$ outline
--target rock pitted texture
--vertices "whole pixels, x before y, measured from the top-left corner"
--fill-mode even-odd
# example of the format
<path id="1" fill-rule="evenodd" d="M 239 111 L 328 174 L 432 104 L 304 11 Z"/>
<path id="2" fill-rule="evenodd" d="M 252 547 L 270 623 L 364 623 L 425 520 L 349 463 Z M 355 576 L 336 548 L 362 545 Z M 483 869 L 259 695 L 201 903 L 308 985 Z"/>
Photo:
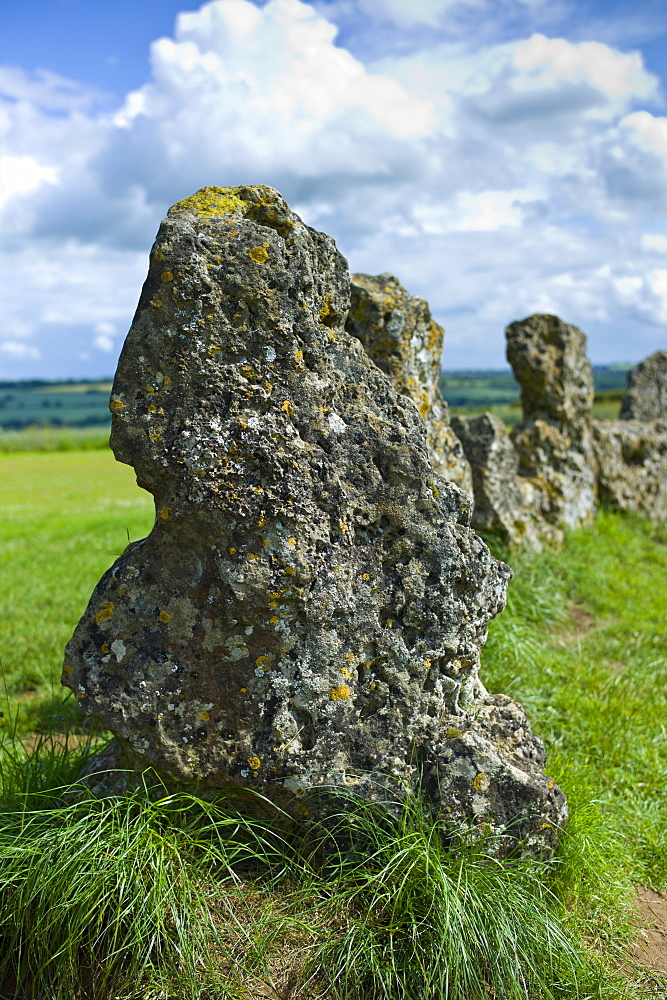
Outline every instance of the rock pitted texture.
<path id="1" fill-rule="evenodd" d="M 507 327 L 507 358 L 521 387 L 523 422 L 513 430 L 512 439 L 518 455 L 520 475 L 532 478 L 539 504 L 538 514 L 555 533 L 590 521 L 594 514 L 596 494 L 595 461 L 592 442 L 591 415 L 594 390 L 592 373 L 586 351 L 586 337 L 579 329 L 551 315 L 537 314 Z"/>
<path id="2" fill-rule="evenodd" d="M 498 536 L 507 544 L 525 544 L 539 549 L 541 536 L 546 532 L 546 525 L 540 523 L 539 516 L 541 495 L 532 478 L 518 475 L 518 455 L 502 420 L 489 412 L 476 416 L 453 416 L 452 428 L 462 444 L 472 470 L 474 502 L 473 525 L 478 529 Z"/>
<path id="3" fill-rule="evenodd" d="M 440 475 L 469 492 L 472 488 L 471 471 L 460 443 L 449 425 L 446 401 L 442 398 L 439 387 L 444 331 L 433 319 L 426 301 L 408 293 L 394 275 L 383 273 L 377 276 L 354 274 L 351 280 L 351 304 L 345 329 L 361 341 L 372 360 L 391 380 L 397 391 L 413 400 L 426 424 L 429 455 L 433 466 Z"/>
<path id="4" fill-rule="evenodd" d="M 667 351 L 658 351 L 648 357 L 629 373 L 627 390 L 622 403 L 620 417 L 618 421 L 593 421 L 593 433 L 599 501 L 617 510 L 639 514 L 654 520 L 667 519 Z"/>
<path id="5" fill-rule="evenodd" d="M 350 296 L 347 269 L 331 238 L 306 227 L 271 187 L 208 188 L 174 206 L 160 228 L 137 312 L 121 356 L 110 403 L 114 415 L 112 445 L 117 459 L 134 466 L 139 484 L 155 496 L 156 522 L 149 536 L 129 547 L 99 583 L 67 649 L 63 681 L 78 694 L 83 711 L 100 719 L 116 734 L 126 760 L 139 770 L 151 767 L 167 779 L 208 786 L 249 785 L 284 803 L 325 782 L 374 798 L 385 786 L 406 787 L 417 780 L 419 756 L 433 772 L 431 803 L 447 824 L 482 820 L 497 831 L 509 816 L 521 815 L 515 833 L 536 849 L 555 844 L 554 826 L 565 818 L 564 797 L 543 774 L 538 742 L 503 699 L 487 697 L 478 679 L 479 652 L 491 617 L 503 608 L 509 571 L 471 530 L 469 496 L 436 474 L 429 461 L 423 422 L 411 402 L 399 393 L 343 327 Z"/>
<path id="6" fill-rule="evenodd" d="M 638 420 L 646 423 L 656 421 L 667 421 L 667 351 L 661 350 L 649 356 L 628 374 L 628 388 L 621 405 L 620 420 Z"/>
<path id="7" fill-rule="evenodd" d="M 656 421 L 645 423 L 639 420 L 611 420 L 607 421 L 593 421 L 593 443 L 595 451 L 598 493 L 600 502 L 619 511 L 638 514 L 657 521 L 667 519 L 667 421 Z"/>

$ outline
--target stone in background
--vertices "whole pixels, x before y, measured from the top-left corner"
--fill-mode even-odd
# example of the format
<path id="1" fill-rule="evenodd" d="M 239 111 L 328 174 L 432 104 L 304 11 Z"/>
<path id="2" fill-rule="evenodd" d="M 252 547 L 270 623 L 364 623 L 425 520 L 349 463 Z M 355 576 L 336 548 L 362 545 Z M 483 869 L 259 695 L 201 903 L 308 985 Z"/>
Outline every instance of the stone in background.
<path id="1" fill-rule="evenodd" d="M 433 320 L 427 301 L 408 293 L 393 274 L 384 273 L 377 276 L 354 274 L 351 279 L 351 305 L 346 324 L 346 331 L 361 340 L 368 355 L 389 378 L 397 391 L 413 400 L 426 424 L 430 460 L 439 474 L 469 492 L 472 488 L 471 471 L 460 442 L 449 425 L 448 407 L 440 392 L 439 383 L 445 330 Z"/>
<path id="2" fill-rule="evenodd" d="M 616 421 L 593 421 L 593 437 L 597 466 L 598 491 L 600 501 L 617 510 L 636 513 L 654 520 L 667 520 L 667 351 L 658 351 L 648 357 L 629 373 L 627 390 L 621 405 L 620 419 Z"/>
<path id="3" fill-rule="evenodd" d="M 620 420 L 637 420 L 649 423 L 656 421 L 667 421 L 667 351 L 662 350 L 656 352 L 645 359 L 628 374 L 628 388 L 622 402 L 620 416 Z"/>
<path id="4" fill-rule="evenodd" d="M 452 428 L 462 444 L 472 471 L 474 503 L 473 525 L 476 529 L 496 535 L 507 545 L 525 544 L 535 548 L 540 548 L 540 540 L 546 531 L 546 526 L 537 521 L 539 491 L 533 480 L 518 473 L 518 455 L 503 421 L 490 412 L 474 416 L 456 415 L 452 417 Z"/>
<path id="5" fill-rule="evenodd" d="M 532 478 L 536 500 L 536 515 L 556 537 L 562 530 L 588 523 L 593 519 L 596 499 L 595 464 L 592 438 L 591 415 L 594 392 L 593 376 L 586 351 L 586 337 L 579 329 L 552 315 L 536 314 L 526 319 L 510 324 L 506 330 L 508 360 L 521 387 L 523 421 L 512 432 L 511 437 L 518 456 L 520 476 Z"/>
<path id="6" fill-rule="evenodd" d="M 139 305 L 121 355 L 111 398 L 114 455 L 134 467 L 138 483 L 155 497 L 156 520 L 149 537 L 131 545 L 101 579 L 67 649 L 62 681 L 77 693 L 83 712 L 99 719 L 116 735 L 124 762 L 140 772 L 152 767 L 164 779 L 201 787 L 250 786 L 292 810 L 302 796 L 321 784 L 354 791 L 369 800 L 399 795 L 418 784 L 423 767 L 429 807 L 441 817 L 444 829 L 472 823 L 496 833 L 513 820 L 503 851 L 521 839 L 528 851 L 552 849 L 567 813 L 563 793 L 543 774 L 544 753 L 520 709 L 507 698 L 487 695 L 478 677 L 480 648 L 486 639 L 488 620 L 503 609 L 510 570 L 495 559 L 470 526 L 470 496 L 432 469 L 423 419 L 343 327 L 350 299 L 347 266 L 331 238 L 304 225 L 273 188 L 207 188 L 173 207 L 160 228 Z"/>
<path id="7" fill-rule="evenodd" d="M 635 513 L 653 520 L 667 520 L 667 421 L 657 421 L 646 423 L 640 420 L 593 421 L 593 442 L 597 466 L 596 471 L 599 502 L 617 510 L 628 513 Z"/>

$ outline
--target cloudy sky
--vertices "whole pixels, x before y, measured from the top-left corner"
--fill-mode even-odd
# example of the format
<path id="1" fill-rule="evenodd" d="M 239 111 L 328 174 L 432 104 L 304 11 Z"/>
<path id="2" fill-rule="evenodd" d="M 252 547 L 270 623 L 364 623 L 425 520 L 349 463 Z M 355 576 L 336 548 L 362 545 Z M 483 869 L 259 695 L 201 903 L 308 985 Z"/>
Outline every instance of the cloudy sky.
<path id="1" fill-rule="evenodd" d="M 536 311 L 555 312 L 587 332 L 593 362 L 634 361 L 667 344 L 667 6 L 663 0 L 218 0 L 206 3 L 170 0 L 3 0 L 0 15 L 0 379 L 92 377 L 111 374 L 137 300 L 155 230 L 169 205 L 202 186 L 265 183 L 277 187 L 308 224 L 332 234 L 355 271 L 395 273 L 411 292 L 425 296 L 446 331 L 445 368 L 504 367 L 504 325 Z"/>

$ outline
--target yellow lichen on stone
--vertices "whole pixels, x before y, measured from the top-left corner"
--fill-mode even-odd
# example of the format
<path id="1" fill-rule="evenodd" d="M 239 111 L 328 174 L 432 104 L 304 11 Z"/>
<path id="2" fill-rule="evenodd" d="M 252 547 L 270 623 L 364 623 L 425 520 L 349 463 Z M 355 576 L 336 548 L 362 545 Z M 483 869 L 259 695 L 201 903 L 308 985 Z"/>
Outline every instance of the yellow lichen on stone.
<path id="1" fill-rule="evenodd" d="M 248 763 L 249 767 L 253 770 L 259 769 L 261 765 L 260 759 L 256 757 L 248 757 Z"/>
<path id="2" fill-rule="evenodd" d="M 209 718 L 209 712 L 205 710 L 204 710 L 199 713 L 199 719 L 203 721 L 207 721 Z"/>
<path id="3" fill-rule="evenodd" d="M 164 623 L 166 623 L 170 621 L 172 617 L 172 615 L 165 611 L 161 611 L 159 615 L 160 620 Z"/>
<path id="4" fill-rule="evenodd" d="M 260 264 L 265 262 L 268 258 L 268 251 L 262 246 L 257 246 L 248 251 L 248 256 L 256 263 Z"/>
<path id="5" fill-rule="evenodd" d="M 164 520 L 168 519 L 169 517 L 169 512 L 167 507 L 163 506 L 159 512 L 158 517 Z"/>
<path id="6" fill-rule="evenodd" d="M 201 189 L 192 195 L 176 203 L 170 208 L 169 213 L 184 210 L 189 210 L 197 215 L 206 217 L 221 216 L 239 209 L 244 210 L 249 204 L 236 193 L 234 188 L 223 188 L 210 186 Z"/>
<path id="7" fill-rule="evenodd" d="M 102 606 L 95 616 L 95 620 L 99 624 L 103 623 L 112 619 L 114 615 L 114 602 L 106 601 L 108 602 L 103 602 Z"/>
<path id="8" fill-rule="evenodd" d="M 330 699 L 336 701 L 345 699 L 349 697 L 350 693 L 350 689 L 345 685 L 341 685 L 337 687 L 330 690 Z"/>
<path id="9" fill-rule="evenodd" d="M 113 413 L 119 413 L 124 407 L 124 402 L 119 398 L 115 396 L 112 396 L 109 403 L 109 410 Z"/>
<path id="10" fill-rule="evenodd" d="M 160 276 L 160 281 L 163 283 L 167 283 L 173 281 L 174 277 L 173 273 L 169 271 L 164 271 Z"/>
<path id="11" fill-rule="evenodd" d="M 73 673 L 73 669 L 71 665 L 67 664 L 66 664 L 63 669 L 66 674 L 70 675 Z"/>
<path id="12" fill-rule="evenodd" d="M 489 787 L 489 781 L 487 776 L 485 772 L 481 772 L 476 775 L 473 781 L 473 787 L 476 792 L 484 791 Z"/>

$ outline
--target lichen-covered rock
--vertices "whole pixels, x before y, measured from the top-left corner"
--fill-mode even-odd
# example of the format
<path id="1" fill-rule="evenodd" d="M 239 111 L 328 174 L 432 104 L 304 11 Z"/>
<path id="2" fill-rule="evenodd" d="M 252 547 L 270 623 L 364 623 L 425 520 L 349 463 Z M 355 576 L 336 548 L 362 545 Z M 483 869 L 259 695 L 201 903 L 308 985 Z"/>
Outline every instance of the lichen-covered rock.
<path id="1" fill-rule="evenodd" d="M 628 375 L 628 388 L 622 402 L 620 416 L 620 420 L 635 420 L 650 422 L 659 420 L 667 421 L 667 351 L 661 350 L 649 356 L 632 370 Z"/>
<path id="2" fill-rule="evenodd" d="M 346 331 L 361 340 L 368 355 L 391 380 L 397 391 L 413 400 L 426 424 L 429 455 L 433 466 L 440 475 L 470 492 L 472 486 L 471 472 L 460 443 L 449 425 L 447 404 L 440 392 L 439 384 L 444 337 L 444 330 L 433 319 L 426 301 L 408 293 L 393 274 L 383 273 L 377 276 L 354 274 L 351 280 L 351 305 L 346 324 Z"/>
<path id="3" fill-rule="evenodd" d="M 550 534 L 548 526 L 539 520 L 543 496 L 532 478 L 518 475 L 518 455 L 502 419 L 490 413 L 474 416 L 452 416 L 452 428 L 461 442 L 472 470 L 474 503 L 473 526 L 479 530 L 496 535 L 508 545 L 524 544 L 534 548 L 540 548 L 541 538 Z"/>
<path id="4" fill-rule="evenodd" d="M 532 733 L 523 709 L 507 696 L 486 694 L 476 705 L 474 713 L 461 718 L 451 717 L 441 724 L 439 737 L 424 745 L 420 753 L 422 786 L 428 800 L 439 802 L 439 816 L 444 828 L 455 824 L 461 814 L 471 816 L 481 831 L 491 834 L 505 832 L 500 842 L 490 846 L 490 851 L 500 856 L 511 851 L 520 839 L 526 852 L 539 853 L 556 847 L 561 829 L 567 818 L 567 804 L 563 793 L 553 780 L 544 777 L 545 755 L 542 741 Z"/>
<path id="5" fill-rule="evenodd" d="M 503 608 L 509 572 L 470 528 L 470 497 L 435 473 L 428 458 L 424 424 L 411 401 L 400 395 L 344 327 L 350 296 L 346 264 L 330 237 L 307 228 L 271 187 L 208 188 L 174 206 L 160 228 L 134 322 L 124 346 L 112 392 L 112 446 L 118 460 L 133 465 L 139 484 L 155 496 L 156 520 L 149 537 L 129 546 L 97 586 L 66 652 L 63 681 L 78 694 L 82 711 L 103 721 L 116 735 L 125 758 L 137 771 L 151 767 L 166 779 L 208 786 L 251 786 L 286 804 L 321 783 L 355 790 L 368 799 L 417 782 L 417 756 L 435 749 L 444 719 L 476 720 L 485 692 L 478 678 L 479 655 L 490 618 Z M 518 830 L 529 839 L 563 817 L 563 801 L 555 803 L 539 759 L 505 760 L 499 745 L 493 780 L 513 789 L 512 806 L 522 816 Z M 466 795 L 459 783 L 450 804 L 434 800 L 456 822 L 475 820 L 479 780 L 472 778 Z M 491 798 L 484 819 L 497 829 Z M 478 722 L 492 745 L 494 728 Z"/>
<path id="6" fill-rule="evenodd" d="M 551 315 L 537 314 L 507 326 L 507 358 L 521 387 L 523 422 L 512 431 L 512 440 L 518 454 L 520 475 L 532 478 L 536 494 L 540 499 L 540 515 L 555 532 L 589 522 L 594 516 L 596 493 L 595 468 L 591 427 L 591 415 L 594 390 L 592 373 L 586 351 L 586 337 L 579 329 Z"/>
<path id="7" fill-rule="evenodd" d="M 593 444 L 595 453 L 598 493 L 600 502 L 616 510 L 640 515 L 656 521 L 667 520 L 667 420 L 649 422 L 629 420 L 593 421 Z"/>

